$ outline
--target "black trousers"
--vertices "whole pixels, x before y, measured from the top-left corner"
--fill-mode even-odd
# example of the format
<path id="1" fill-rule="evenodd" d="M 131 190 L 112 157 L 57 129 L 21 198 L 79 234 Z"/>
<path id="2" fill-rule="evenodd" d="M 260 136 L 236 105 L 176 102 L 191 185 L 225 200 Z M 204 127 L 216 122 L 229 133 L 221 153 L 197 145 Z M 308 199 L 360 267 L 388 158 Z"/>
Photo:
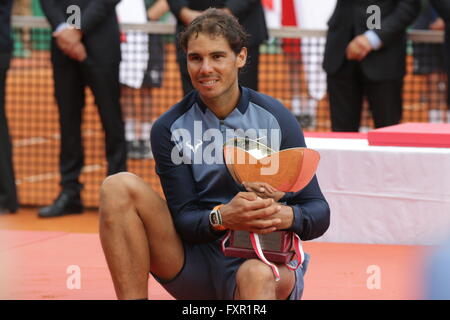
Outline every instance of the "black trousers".
<path id="1" fill-rule="evenodd" d="M 0 208 L 5 208 L 14 211 L 18 208 L 17 191 L 16 193 L 15 177 L 12 159 L 12 146 L 8 130 L 8 126 L 5 109 L 5 91 L 7 68 L 0 68 Z"/>
<path id="2" fill-rule="evenodd" d="M 402 117 L 402 100 L 403 78 L 383 81 L 373 81 L 367 78 L 363 73 L 358 62 L 346 60 L 342 67 L 335 74 L 327 76 L 327 80 L 330 108 L 331 123 L 333 131 L 346 132 L 356 132 L 359 130 L 363 104 L 363 97 L 367 97 L 369 106 L 374 122 L 376 128 L 398 124 Z"/>
<path id="3" fill-rule="evenodd" d="M 82 113 L 85 103 L 85 87 L 89 86 L 93 93 L 105 134 L 106 155 L 108 166 L 108 175 L 126 170 L 126 147 L 123 118 L 120 103 L 119 64 L 99 66 L 90 66 L 73 61 L 63 65 L 53 65 L 53 72 L 55 87 L 55 95 L 58 107 L 61 136 L 60 162 L 61 184 L 63 190 L 72 190 L 79 193 L 82 187 L 79 178 L 84 162 L 84 156 L 81 131 Z"/>
<path id="4" fill-rule="evenodd" d="M 259 46 L 248 47 L 248 53 L 247 62 L 243 69 L 239 72 L 239 84 L 257 91 L 258 89 L 259 55 Z M 185 54 L 181 47 L 177 45 L 177 59 L 179 66 L 181 77 L 184 96 L 194 89 L 191 82 L 187 67 L 186 55 Z"/>

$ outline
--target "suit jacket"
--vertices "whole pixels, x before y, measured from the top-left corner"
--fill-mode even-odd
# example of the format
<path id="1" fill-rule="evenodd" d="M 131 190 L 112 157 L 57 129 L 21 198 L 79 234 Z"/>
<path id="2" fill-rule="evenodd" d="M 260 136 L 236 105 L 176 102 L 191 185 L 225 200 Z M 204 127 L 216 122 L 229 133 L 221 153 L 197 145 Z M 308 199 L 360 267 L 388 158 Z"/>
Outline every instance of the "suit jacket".
<path id="1" fill-rule="evenodd" d="M 432 5 L 445 22 L 445 41 L 444 45 L 445 49 L 446 66 L 447 70 L 448 83 L 450 83 L 450 0 L 431 0 Z M 450 86 L 447 86 L 447 105 L 450 110 Z"/>
<path id="2" fill-rule="evenodd" d="M 8 68 L 12 49 L 13 45 L 12 44 L 12 40 L 10 36 L 11 32 L 10 21 L 11 23 L 11 12 L 12 8 L 13 0 L 2 0 L 0 3 L 0 69 L 4 69 Z"/>
<path id="3" fill-rule="evenodd" d="M 80 7 L 81 17 L 80 22 L 83 35 L 82 41 L 86 48 L 89 63 L 98 64 L 103 64 L 119 63 L 121 55 L 120 50 L 120 33 L 115 7 L 120 0 L 40 0 L 41 6 L 51 26 L 53 31 L 62 23 L 66 22 L 69 16 L 66 12 L 67 8 L 71 5 L 76 5 Z M 52 62 L 55 64 L 64 64 L 71 60 L 58 48 L 53 37 L 52 42 Z"/>
<path id="4" fill-rule="evenodd" d="M 250 36 L 247 42 L 248 47 L 256 46 L 262 43 L 268 38 L 268 33 L 263 8 L 260 0 L 168 0 L 169 5 L 172 12 L 177 19 L 177 33 L 181 32 L 186 27 L 179 18 L 180 10 L 185 7 L 195 10 L 203 11 L 211 7 L 222 8 L 227 7 L 238 20 L 245 30 Z"/>
<path id="5" fill-rule="evenodd" d="M 371 51 L 361 62 L 361 66 L 362 70 L 367 77 L 373 81 L 377 81 L 397 79 L 403 77 L 406 71 L 406 29 L 414 20 L 418 15 L 420 11 L 420 0 L 338 0 L 334 11 L 328 22 L 328 31 L 323 66 L 326 72 L 331 75 L 337 72 L 345 60 L 346 50 L 348 43 L 356 36 L 362 34 L 367 30 L 367 20 L 371 14 L 366 13 L 368 6 L 373 5 L 379 6 L 381 14 L 381 29 L 375 29 L 373 30 L 381 40 L 383 45 L 380 49 Z"/>
<path id="6" fill-rule="evenodd" d="M 431 3 L 434 8 L 443 19 L 446 23 L 450 23 L 450 0 L 430 0 Z"/>
<path id="7" fill-rule="evenodd" d="M 440 17 L 445 21 L 445 46 L 447 54 L 448 64 L 447 62 L 447 66 L 450 70 L 450 0 L 430 0 L 431 4 L 437 12 Z M 450 86 L 449 89 L 450 91 Z"/>

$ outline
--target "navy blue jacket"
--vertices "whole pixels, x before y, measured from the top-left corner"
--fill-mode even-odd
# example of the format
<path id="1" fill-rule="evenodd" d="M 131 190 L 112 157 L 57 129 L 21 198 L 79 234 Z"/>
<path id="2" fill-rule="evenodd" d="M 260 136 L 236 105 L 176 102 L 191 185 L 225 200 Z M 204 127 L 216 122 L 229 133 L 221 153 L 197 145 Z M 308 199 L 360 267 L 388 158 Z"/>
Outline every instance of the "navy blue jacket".
<path id="1" fill-rule="evenodd" d="M 160 178 L 164 193 L 177 230 L 185 242 L 198 243 L 214 241 L 223 235 L 212 231 L 209 225 L 209 212 L 218 204 L 227 203 L 239 192 L 245 190 L 233 180 L 224 163 L 222 150 L 224 142 L 236 136 L 247 136 L 252 139 L 256 139 L 275 150 L 306 146 L 302 130 L 294 117 L 278 100 L 247 88 L 241 87 L 241 97 L 236 107 L 224 120 L 220 120 L 202 103 L 197 91 L 193 91 L 156 121 L 151 132 L 151 143 L 156 165 L 156 171 Z M 302 240 L 309 240 L 321 236 L 329 226 L 330 212 L 328 204 L 320 190 L 316 177 L 302 190 L 296 193 L 288 193 L 280 200 L 294 209 L 294 223 L 291 230 L 298 234 Z"/>

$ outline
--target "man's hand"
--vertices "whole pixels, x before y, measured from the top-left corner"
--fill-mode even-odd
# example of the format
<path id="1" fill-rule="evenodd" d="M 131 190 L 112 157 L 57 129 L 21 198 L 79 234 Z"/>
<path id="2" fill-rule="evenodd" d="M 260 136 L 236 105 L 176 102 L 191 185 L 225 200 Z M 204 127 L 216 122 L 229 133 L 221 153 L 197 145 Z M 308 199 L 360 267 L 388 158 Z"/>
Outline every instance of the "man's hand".
<path id="1" fill-rule="evenodd" d="M 77 29 L 73 28 L 67 28 L 57 32 L 52 33 L 54 34 L 52 35 L 56 38 L 56 42 L 58 46 L 62 51 L 67 52 L 65 51 L 70 51 L 73 46 L 77 43 L 81 41 L 82 35 L 81 31 Z"/>
<path id="2" fill-rule="evenodd" d="M 263 234 L 269 233 L 275 231 L 283 221 L 280 217 L 275 217 L 275 215 L 280 213 L 283 207 L 272 199 L 262 199 L 252 192 L 240 192 L 227 204 L 221 207 L 220 212 L 221 212 L 223 225 L 227 228 L 233 230 L 243 230 Z"/>
<path id="3" fill-rule="evenodd" d="M 242 184 L 248 192 L 252 192 L 256 193 L 257 196 L 264 199 L 269 198 L 273 199 L 275 201 L 279 201 L 285 194 L 284 192 L 280 191 L 279 191 L 270 185 L 270 184 L 262 182 L 243 182 Z"/>
<path id="4" fill-rule="evenodd" d="M 186 7 L 184 7 L 180 10 L 180 14 L 179 15 L 182 22 L 186 25 L 190 24 L 193 20 L 202 14 L 202 11 L 198 11 L 190 9 Z"/>
<path id="5" fill-rule="evenodd" d="M 192 21 L 203 13 L 203 11 L 192 10 L 192 9 L 185 7 L 183 7 L 180 11 L 179 16 L 181 21 L 186 25 L 190 24 Z M 225 7 L 226 8 L 219 9 L 226 13 L 230 15 L 233 15 L 230 9 Z"/>
<path id="6" fill-rule="evenodd" d="M 152 4 L 150 8 L 148 8 L 147 13 L 147 17 L 148 17 L 150 21 L 155 21 L 162 17 L 165 13 L 169 11 L 169 6 L 166 0 L 158 0 Z"/>
<path id="7" fill-rule="evenodd" d="M 434 22 L 429 25 L 429 29 L 432 30 L 445 30 L 445 23 L 443 19 L 441 18 L 437 18 Z"/>
<path id="8" fill-rule="evenodd" d="M 355 60 L 360 61 L 364 59 L 372 50 L 372 47 L 369 41 L 366 36 L 362 34 L 363 35 L 359 35 L 352 40 L 348 45 L 346 51 L 346 56 L 348 60 Z"/>
<path id="9" fill-rule="evenodd" d="M 85 48 L 81 41 L 82 35 L 81 31 L 77 29 L 73 28 L 66 28 L 66 29 L 53 33 L 53 35 L 56 39 L 56 43 L 61 50 L 68 56 L 72 59 L 80 62 L 86 59 L 87 55 Z"/>
<path id="10" fill-rule="evenodd" d="M 229 8 L 225 7 L 226 8 L 222 8 L 221 10 L 230 15 L 233 16 L 233 14 Z"/>
<path id="11" fill-rule="evenodd" d="M 87 57 L 87 53 L 83 44 L 81 43 L 83 42 L 79 42 L 73 46 L 71 50 L 66 53 L 71 59 L 81 62 L 85 60 Z"/>

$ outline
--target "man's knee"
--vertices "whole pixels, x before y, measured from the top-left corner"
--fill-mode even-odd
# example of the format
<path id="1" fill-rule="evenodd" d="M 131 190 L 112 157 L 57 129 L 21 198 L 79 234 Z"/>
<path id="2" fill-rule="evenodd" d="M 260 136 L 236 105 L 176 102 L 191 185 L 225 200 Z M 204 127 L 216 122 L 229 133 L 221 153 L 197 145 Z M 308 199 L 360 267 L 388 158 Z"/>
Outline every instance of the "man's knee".
<path id="1" fill-rule="evenodd" d="M 132 204 L 134 189 L 136 190 L 139 177 L 131 173 L 125 172 L 121 172 L 109 176 L 104 180 L 100 188 L 100 215 L 104 218 L 112 218 L 112 214 L 123 211 Z"/>
<path id="2" fill-rule="evenodd" d="M 115 194 L 119 192 L 127 191 L 132 185 L 134 179 L 139 178 L 132 173 L 126 172 L 121 172 L 109 176 L 104 180 L 100 188 L 100 202 L 104 201 L 110 198 L 110 196 Z M 123 196 L 127 196 L 124 193 Z"/>
<path id="3" fill-rule="evenodd" d="M 251 259 L 243 263 L 239 269 L 236 276 L 236 281 L 238 286 L 249 284 L 251 285 L 256 284 L 268 284 L 273 285 L 275 280 L 274 275 L 271 268 L 259 260 Z"/>

